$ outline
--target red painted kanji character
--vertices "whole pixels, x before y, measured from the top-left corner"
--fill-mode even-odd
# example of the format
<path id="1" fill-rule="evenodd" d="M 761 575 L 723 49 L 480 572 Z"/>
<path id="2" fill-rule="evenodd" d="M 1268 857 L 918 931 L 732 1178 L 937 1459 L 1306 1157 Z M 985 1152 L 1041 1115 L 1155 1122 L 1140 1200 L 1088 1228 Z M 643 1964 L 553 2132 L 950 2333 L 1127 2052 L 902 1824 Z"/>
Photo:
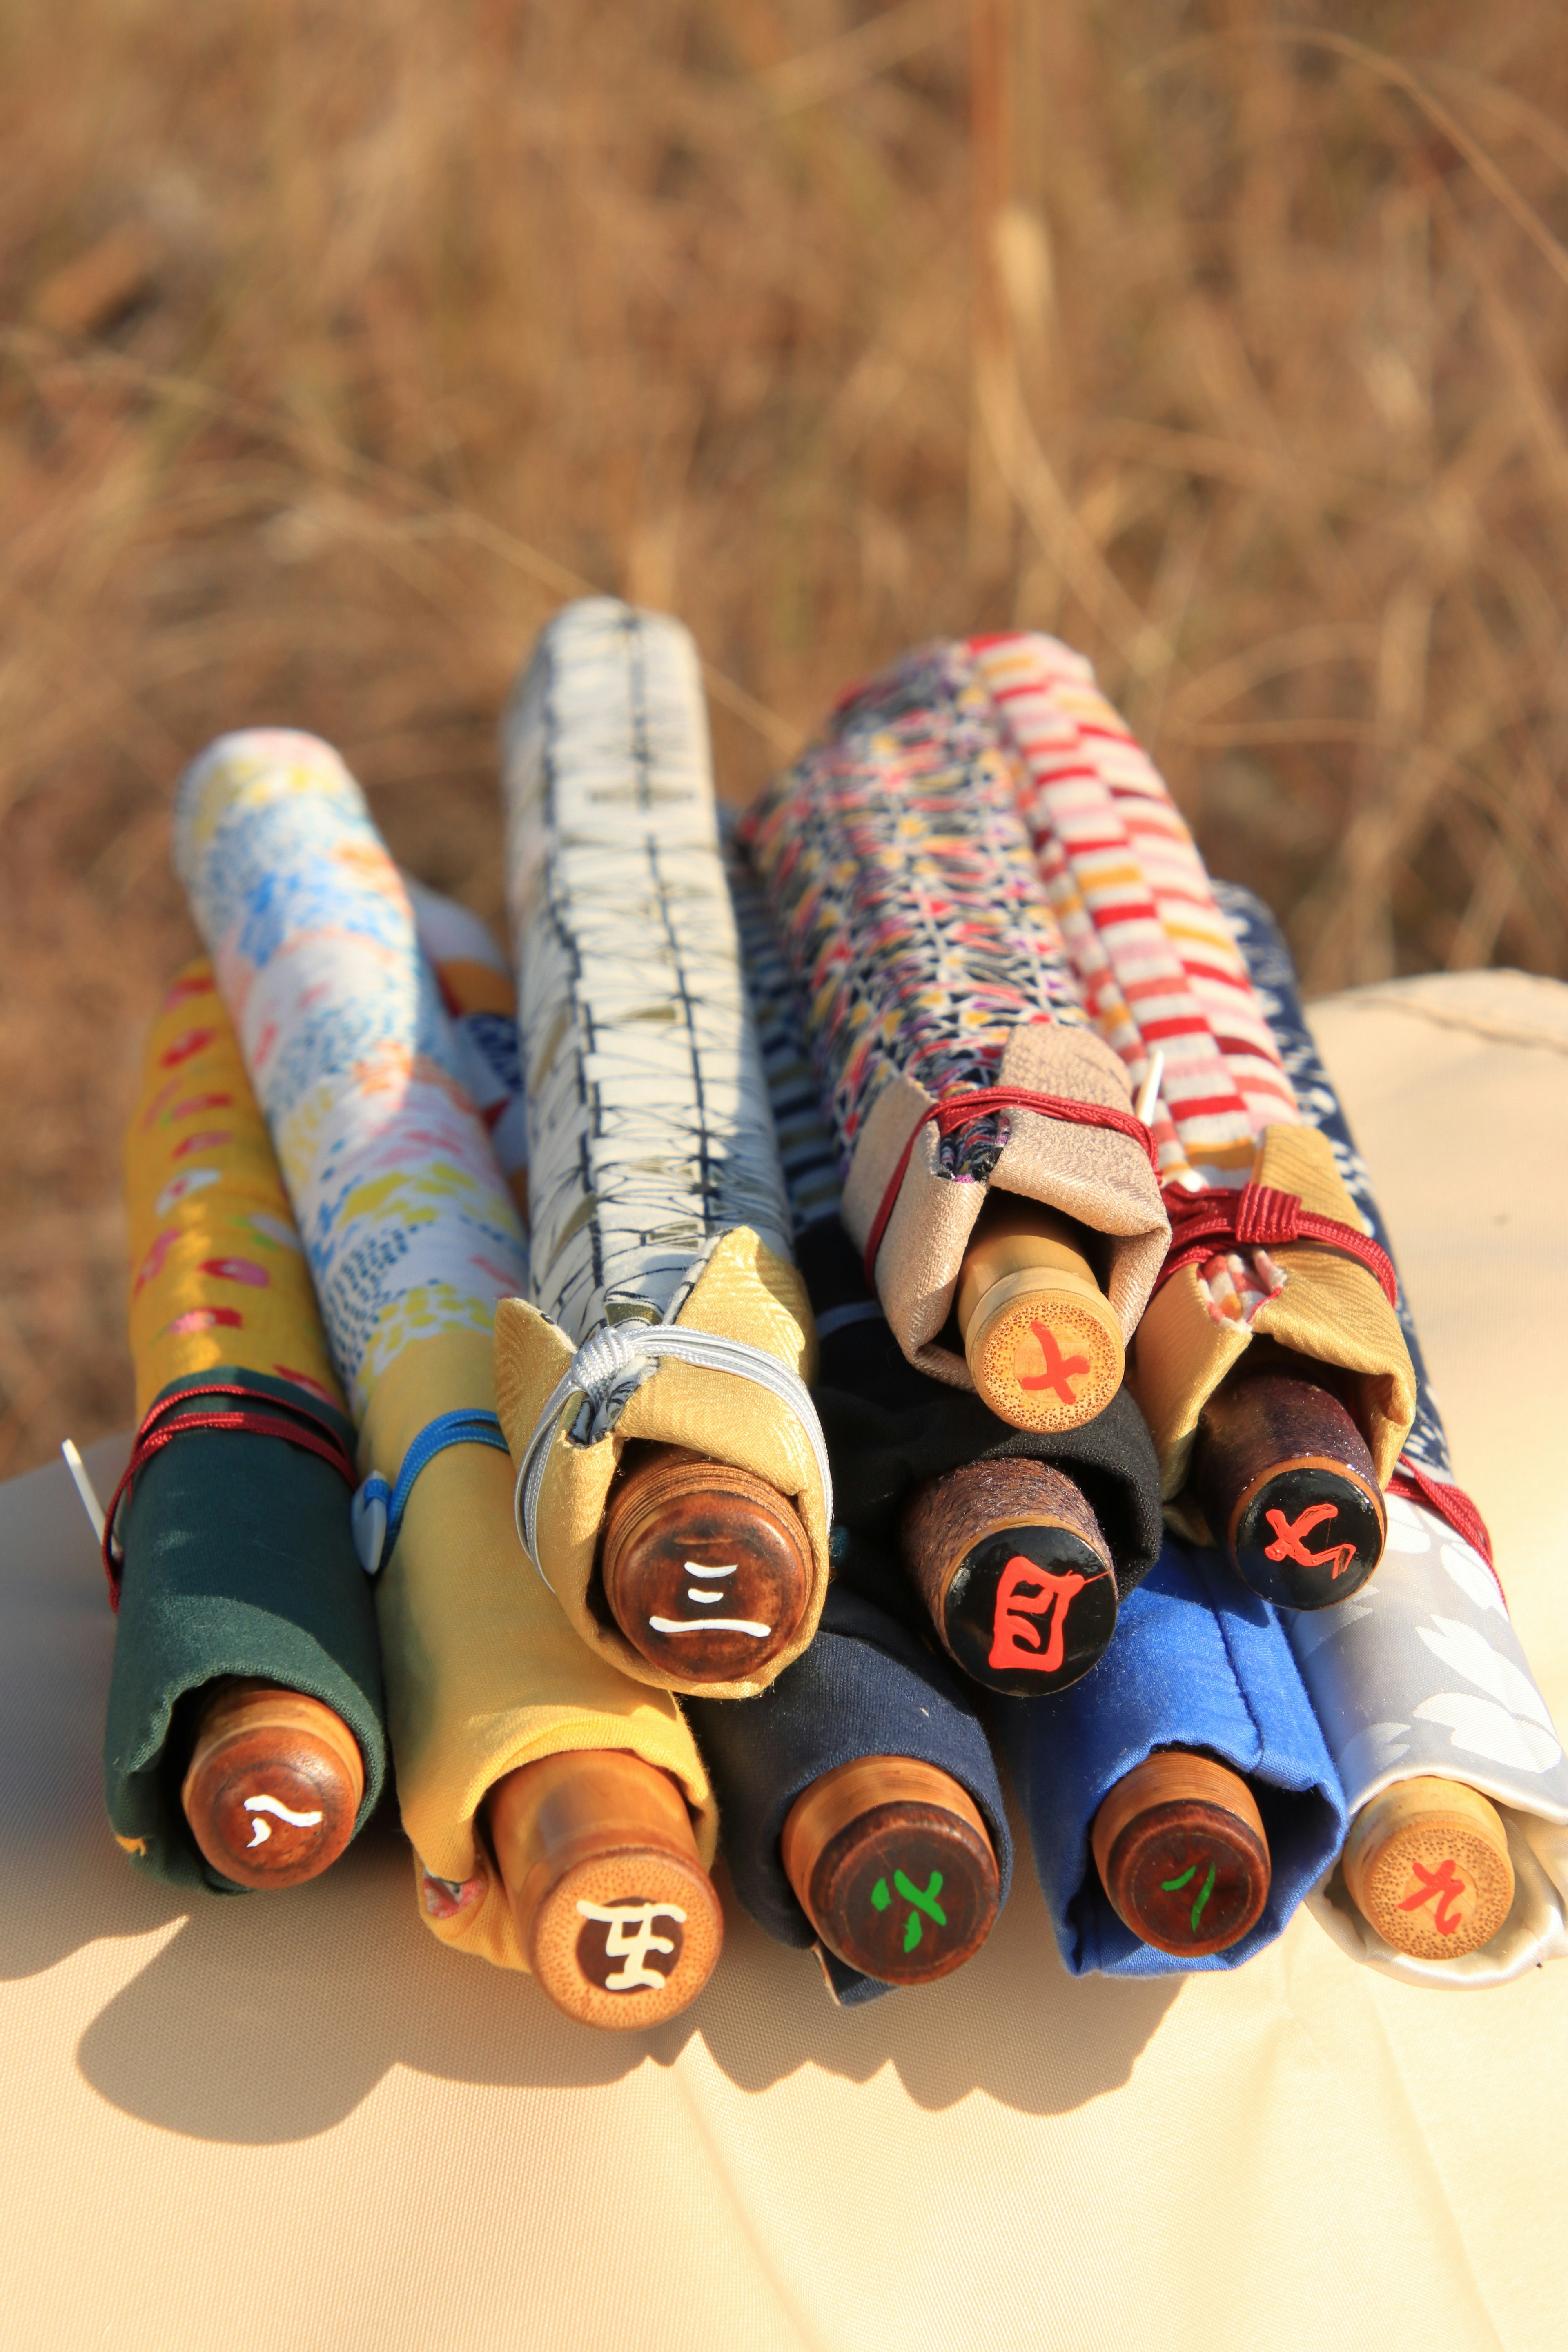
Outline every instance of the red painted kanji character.
<path id="1" fill-rule="evenodd" d="M 1462 1923 L 1458 1915 L 1449 1916 L 1448 1905 L 1461 1900 L 1467 1891 L 1465 1883 L 1458 1874 L 1453 1857 L 1445 1857 L 1437 1869 L 1429 1871 L 1417 1862 L 1412 1864 L 1413 1873 L 1418 1884 L 1415 1891 L 1403 1899 L 1397 1906 L 1402 1912 L 1412 1912 L 1436 1897 L 1433 1924 L 1439 1934 L 1446 1936 L 1453 1934 Z"/>
<path id="2" fill-rule="evenodd" d="M 1338 1506 L 1329 1501 L 1307 1507 L 1294 1522 L 1288 1522 L 1283 1512 L 1272 1507 L 1265 1514 L 1277 1539 L 1266 1549 L 1264 1558 L 1279 1563 L 1288 1559 L 1309 1567 L 1331 1566 L 1331 1581 L 1352 1564 L 1357 1552 L 1353 1542 L 1343 1542 L 1316 1555 L 1305 1549 L 1305 1538 L 1322 1521 L 1336 1517 Z"/>
<path id="3" fill-rule="evenodd" d="M 1065 1654 L 1065 1630 L 1069 1605 L 1089 1580 L 1076 1570 L 1053 1575 L 1020 1554 L 1008 1559 L 998 1583 L 994 1619 L 994 1637 L 988 1664 L 991 1668 L 1023 1667 L 1051 1674 L 1060 1669 Z M 1042 1649 L 1040 1631 L 1030 1620 L 1051 1612 L 1048 1641 Z"/>
<path id="4" fill-rule="evenodd" d="M 1077 1402 L 1069 1381 L 1073 1375 L 1088 1372 L 1091 1369 L 1089 1360 L 1081 1354 L 1064 1358 L 1054 1333 L 1047 1325 L 1034 1319 L 1030 1328 L 1042 1350 L 1046 1368 L 1042 1374 L 1018 1375 L 1019 1386 L 1029 1392 L 1052 1388 L 1066 1406 Z"/>

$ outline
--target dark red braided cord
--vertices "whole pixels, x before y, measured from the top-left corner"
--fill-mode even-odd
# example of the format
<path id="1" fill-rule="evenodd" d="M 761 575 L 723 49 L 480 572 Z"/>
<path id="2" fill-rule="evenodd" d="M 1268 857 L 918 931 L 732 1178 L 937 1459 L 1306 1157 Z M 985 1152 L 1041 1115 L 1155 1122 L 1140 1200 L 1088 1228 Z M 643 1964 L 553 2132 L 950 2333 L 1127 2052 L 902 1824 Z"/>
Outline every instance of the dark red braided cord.
<path id="1" fill-rule="evenodd" d="M 877 1256 L 916 1141 L 926 1125 L 934 1122 L 942 1136 L 971 1119 L 994 1110 L 1019 1108 L 1033 1111 L 1044 1117 L 1122 1133 L 1139 1144 L 1158 1177 L 1158 1156 L 1151 1131 L 1134 1114 L 1115 1108 L 1008 1087 L 959 1091 L 931 1106 L 915 1122 L 888 1183 L 868 1240 L 864 1260 L 865 1277 L 874 1288 Z"/>
<path id="2" fill-rule="evenodd" d="M 1455 1485 L 1434 1479 L 1412 1462 L 1402 1457 L 1385 1491 L 1413 1503 L 1424 1504 L 1445 1520 L 1484 1560 L 1502 1593 L 1503 1588 L 1495 1563 L 1489 1534 L 1481 1515 L 1468 1496 Z"/>
<path id="3" fill-rule="evenodd" d="M 130 1460 L 105 1513 L 101 1549 L 112 1608 L 118 1612 L 123 1556 L 115 1549 L 114 1530 L 119 1508 L 143 1463 L 175 1438 L 193 1431 L 236 1431 L 279 1438 L 316 1454 L 339 1472 L 353 1491 L 359 1480 L 354 1462 L 338 1435 L 302 1397 L 298 1404 L 259 1396 L 257 1391 L 233 1383 L 216 1383 L 182 1390 L 153 1403 L 137 1432 Z M 177 1410 L 193 1398 L 219 1396 L 247 1399 L 247 1409 L 177 1414 Z"/>
<path id="4" fill-rule="evenodd" d="M 1239 1191 L 1220 1188 L 1192 1192 L 1173 1184 L 1166 1187 L 1163 1195 L 1172 1224 L 1172 1244 L 1154 1286 L 1156 1290 L 1177 1271 L 1214 1255 L 1216 1246 L 1254 1245 L 1270 1248 L 1298 1241 L 1324 1243 L 1358 1260 L 1374 1276 L 1391 1306 L 1397 1305 L 1397 1285 L 1392 1261 L 1373 1239 L 1342 1222 L 1305 1210 L 1297 1195 L 1271 1187 L 1250 1182 Z"/>

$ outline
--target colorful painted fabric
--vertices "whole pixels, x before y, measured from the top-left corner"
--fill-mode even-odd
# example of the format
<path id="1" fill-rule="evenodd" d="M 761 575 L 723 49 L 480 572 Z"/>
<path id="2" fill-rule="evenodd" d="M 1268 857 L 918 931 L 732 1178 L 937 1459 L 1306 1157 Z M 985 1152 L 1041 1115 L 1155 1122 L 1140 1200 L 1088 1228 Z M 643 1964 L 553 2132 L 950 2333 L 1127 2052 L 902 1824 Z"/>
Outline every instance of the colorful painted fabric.
<path id="1" fill-rule="evenodd" d="M 241 1891 L 212 1871 L 195 1844 L 179 1801 L 179 1739 L 189 1738 L 189 1701 L 221 1676 L 252 1676 L 322 1700 L 349 1726 L 361 1749 L 366 1782 L 355 1828 L 373 1811 L 386 1777 L 384 1707 L 374 1601 L 349 1540 L 347 1486 L 319 1454 L 258 1431 L 207 1428 L 175 1436 L 139 1468 L 118 1517 L 123 1564 L 104 1746 L 105 1796 L 112 1832 L 135 1864 L 174 1885 Z M 181 1420 L 206 1411 L 247 1412 L 325 1432 L 352 1452 L 353 1441 L 289 1202 L 210 965 L 203 959 L 178 974 L 154 1019 L 124 1158 L 132 1270 L 130 1323 L 139 1423 L 157 1403 Z"/>
<path id="2" fill-rule="evenodd" d="M 957 1387 L 972 1385 L 961 1356 L 938 1343 L 969 1233 L 991 1182 L 1054 1203 L 1113 1237 L 1109 1292 L 1129 1335 L 1142 1309 L 1164 1242 L 1164 1216 L 1144 1153 L 1128 1134 L 1016 1108 L 921 1130 L 900 1180 L 899 1171 L 915 1123 L 937 1103 L 1004 1086 L 1127 1114 L 1131 1094 L 1120 1061 L 1096 1036 L 1079 1003 L 1077 981 L 1032 856 L 991 698 L 962 646 L 940 646 L 915 652 L 839 702 L 826 737 L 768 789 L 742 828 L 807 1021 L 821 1097 L 839 1148 L 845 1223 L 860 1247 L 884 1222 L 876 1278 L 893 1330 L 910 1359 Z"/>
<path id="3" fill-rule="evenodd" d="M 512 1303 L 497 1320 L 497 1381 L 503 1423 L 525 1480 L 524 1521 L 533 1527 L 538 1567 L 586 1643 L 637 1677 L 679 1690 L 694 1686 L 650 1664 L 588 1601 L 600 1517 L 621 1446 L 630 1436 L 656 1437 L 755 1471 L 796 1503 L 814 1549 L 815 1588 L 796 1637 L 760 1673 L 707 1691 L 749 1696 L 796 1656 L 814 1633 L 827 1583 L 826 1455 L 805 1389 L 814 1353 L 809 1307 L 789 1254 L 790 1218 L 721 855 L 706 718 L 695 647 L 679 624 L 605 598 L 568 605 L 542 633 L 503 725 L 510 903 L 515 940 L 530 1147 L 532 1308 Z M 726 1370 L 645 1355 L 619 1374 L 589 1426 L 545 1430 L 540 1417 L 581 1349 L 601 1333 L 674 1324 L 737 1343 L 782 1394 Z"/>
<path id="4" fill-rule="evenodd" d="M 725 1857 L 741 1906 L 776 1941 L 803 1949 L 816 1946 L 834 1996 L 845 2006 L 859 2005 L 894 1989 L 850 1967 L 821 1948 L 782 1866 L 779 1841 L 790 1809 L 812 1783 L 840 1766 L 869 1757 L 892 1756 L 931 1765 L 959 1782 L 980 1811 L 995 1851 L 1004 1904 L 1012 1881 L 1012 1844 L 996 1767 L 974 1706 L 957 1677 L 920 1639 L 840 1580 L 831 1588 L 817 1639 L 762 1698 L 742 1708 L 695 1698 L 688 1706 L 720 1801 Z"/>
<path id="5" fill-rule="evenodd" d="M 1424 1775 L 1460 1780 L 1489 1796 L 1503 1812 L 1516 1878 L 1516 1901 L 1500 1933 L 1481 1949 L 1450 1962 L 1430 1963 L 1388 1948 L 1348 1900 L 1338 1874 L 1313 1900 L 1325 1923 L 1353 1956 L 1407 1979 L 1458 1990 L 1505 1981 L 1568 1949 L 1568 1769 L 1559 1736 L 1511 1624 L 1500 1585 L 1476 1545 L 1460 1531 L 1470 1507 L 1457 1494 L 1444 1432 L 1407 1309 L 1401 1306 L 1417 1381 L 1417 1409 L 1389 1507 L 1389 1548 L 1375 1577 L 1341 1609 L 1291 1614 L 1285 1628 L 1328 1739 L 1352 1816 L 1391 1784 Z M 1304 1114 L 1331 1143 L 1346 1188 L 1385 1249 L 1389 1244 L 1366 1171 L 1303 1015 L 1289 953 L 1270 915 L 1251 894 L 1216 884 L 1216 896 L 1240 947 Z"/>
<path id="6" fill-rule="evenodd" d="M 1190 832 L 1159 774 L 1096 687 L 1089 664 L 1051 637 L 1018 633 L 970 640 L 968 649 L 997 713 L 1043 882 L 1064 931 L 1089 1015 L 1141 1087 L 1158 1051 L 1165 1061 L 1153 1126 L 1173 1218 L 1184 1194 L 1205 1187 L 1237 1194 L 1248 1184 L 1295 1196 L 1305 1212 L 1361 1232 L 1354 1207 L 1317 1131 L 1302 1122 L 1286 1071 Z M 1384 1482 L 1391 1475 L 1415 1405 L 1414 1378 L 1395 1317 L 1373 1272 L 1346 1254 L 1302 1242 L 1279 1246 L 1225 1245 L 1163 1279 L 1141 1329 L 1128 1380 L 1155 1437 L 1172 1523 L 1189 1534 L 1207 1536 L 1201 1513 L 1184 1489 L 1198 1413 L 1256 1333 L 1356 1375 L 1357 1417 Z"/>
<path id="7" fill-rule="evenodd" d="M 527 1125 L 516 1015 L 516 990 L 510 964 L 487 925 L 470 910 L 405 873 L 402 877 L 414 912 L 419 944 L 433 971 L 461 1055 L 467 1092 L 482 1119 L 521 1216 L 527 1217 Z"/>
<path id="8" fill-rule="evenodd" d="M 1027 1458 L 1051 1464 L 1071 1475 L 1088 1497 L 1111 1549 L 1119 1594 L 1130 1591 L 1154 1561 L 1162 1541 L 1158 1463 L 1145 1424 L 1124 1389 L 1097 1418 L 1070 1432 L 1049 1433 L 1018 1430 L 1001 1421 L 975 1393 L 961 1393 L 910 1364 L 894 1342 L 885 1314 L 839 1218 L 836 1154 L 823 1118 L 792 983 L 750 864 L 732 835 L 725 844 L 729 879 L 795 1229 L 795 1246 L 816 1322 L 820 1363 L 816 1396 L 833 1462 L 836 1520 L 860 1540 L 835 1548 L 836 1572 L 917 1633 L 930 1633 L 923 1609 L 899 1561 L 898 1524 L 917 1485 L 963 1464 L 1003 1458 Z"/>
<path id="9" fill-rule="evenodd" d="M 264 730 L 221 738 L 186 772 L 175 803 L 175 858 L 232 1014 L 309 1252 L 338 1371 L 361 1419 L 359 1465 L 395 1485 L 409 1448 L 437 1416 L 464 1408 L 492 1412 L 495 1302 L 526 1283 L 524 1240 L 489 1137 L 466 1088 L 464 1059 L 417 938 L 413 908 L 357 787 L 334 751 L 309 736 Z M 374 1587 L 402 1812 L 416 1856 L 424 1914 L 441 1938 L 512 1968 L 524 1966 L 510 1910 L 475 1827 L 487 1790 L 513 1768 L 564 1749 L 628 1748 L 678 1779 L 696 1816 L 699 1844 L 710 1853 L 717 1829 L 700 1759 L 676 1706 L 588 1654 L 516 1549 L 509 1460 L 477 1443 L 439 1453 L 415 1483 L 398 1542 Z"/>
<path id="10" fill-rule="evenodd" d="M 1063 1959 L 1071 1973 L 1146 1977 L 1237 1969 L 1275 1939 L 1340 1851 L 1347 1821 L 1335 1769 L 1278 1613 L 1240 1584 L 1218 1554 L 1169 1538 L 1157 1564 L 1120 1612 L 1114 1641 L 1091 1675 L 1047 1700 L 996 1700 L 991 1717 L 1024 1808 L 1039 1878 Z M 1253 1929 L 1226 1951 L 1189 1959 L 1146 1946 L 1121 1922 L 1106 1896 L 1089 1850 L 1093 1818 L 1112 1787 L 1156 1749 L 1198 1748 L 1244 1777 L 1259 1808 L 1270 1851 L 1271 1884 L 1264 1913 Z"/>

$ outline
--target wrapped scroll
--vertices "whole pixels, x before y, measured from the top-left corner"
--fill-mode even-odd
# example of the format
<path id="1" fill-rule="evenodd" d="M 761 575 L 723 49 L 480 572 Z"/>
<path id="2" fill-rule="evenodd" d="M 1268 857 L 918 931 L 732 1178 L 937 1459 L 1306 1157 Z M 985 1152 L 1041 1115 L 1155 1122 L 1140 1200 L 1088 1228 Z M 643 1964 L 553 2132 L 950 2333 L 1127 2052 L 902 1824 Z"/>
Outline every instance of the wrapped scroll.
<path id="1" fill-rule="evenodd" d="M 374 1601 L 349 1538 L 353 1432 L 331 1360 L 303 1250 L 266 1129 L 208 962 L 191 962 L 169 988 L 154 1024 L 124 1158 L 132 1262 L 130 1329 L 139 1428 L 131 1467 L 105 1528 L 105 1559 L 119 1612 L 104 1749 L 106 1803 L 116 1839 L 135 1863 L 173 1884 L 235 1890 L 297 1884 L 333 1860 L 377 1802 L 386 1773 L 384 1712 Z"/>
<path id="2" fill-rule="evenodd" d="M 819 1086 L 839 1148 L 844 1223 L 864 1257 L 897 1341 L 910 1361 L 957 1388 L 974 1387 L 1013 1425 L 1059 1430 L 1093 1418 L 1118 1391 L 1124 1353 L 1164 1255 L 1168 1231 L 1146 1130 L 1134 1116 L 1124 1066 L 1090 1027 L 1023 827 L 991 700 L 963 647 L 937 646 L 913 655 L 840 701 L 826 736 L 771 786 L 742 827 L 806 1018 Z"/>
<path id="3" fill-rule="evenodd" d="M 1480 1517 L 1456 1483 L 1415 1332 L 1402 1304 L 1402 1320 L 1417 1385 L 1415 1417 L 1390 1486 L 1388 1556 L 1351 1608 L 1288 1621 L 1287 1633 L 1328 1739 L 1353 1822 L 1343 1865 L 1312 1898 L 1319 1916 L 1352 1955 L 1406 1979 L 1462 1989 L 1506 1981 L 1568 1950 L 1568 1770 L 1558 1733 L 1512 1627 Z M 1302 1112 L 1332 1152 L 1342 1185 L 1384 1247 L 1389 1244 L 1368 1178 L 1302 1013 L 1289 952 L 1271 917 L 1249 893 L 1216 884 L 1216 898 L 1237 941 Z"/>
<path id="4" fill-rule="evenodd" d="M 1005 736 L 1045 882 L 1093 1021 L 1141 1087 L 1163 1057 L 1162 1106 L 1152 1114 L 1173 1244 L 1139 1332 L 1130 1381 L 1159 1448 L 1164 1492 L 1174 1525 L 1220 1543 L 1254 1589 L 1293 1608 L 1342 1601 L 1378 1563 L 1386 1530 L 1382 1494 L 1409 1428 L 1415 1398 L 1386 1255 L 1366 1236 L 1326 1143 L 1304 1123 L 1190 835 L 1159 775 L 1095 688 L 1089 665 L 1049 637 L 1012 635 L 974 640 L 970 650 Z"/>
<path id="5" fill-rule="evenodd" d="M 839 1534 L 836 1572 L 917 1632 L 934 1628 L 951 1657 L 987 1687 L 1026 1696 L 1065 1685 L 1093 1665 L 1113 1633 L 1118 1601 L 1152 1565 L 1162 1542 L 1158 1465 L 1143 1421 L 1124 1389 L 1092 1421 L 1061 1431 L 1020 1430 L 999 1418 L 978 1394 L 959 1391 L 910 1362 L 893 1341 L 883 1309 L 839 1218 L 837 1154 L 826 1128 L 790 978 L 745 855 L 735 843 L 728 850 L 731 886 L 795 1227 L 795 1248 L 816 1318 L 821 1368 L 816 1395 L 832 1460 Z"/>
<path id="6" fill-rule="evenodd" d="M 675 622 L 597 598 L 567 607 L 543 632 L 503 725 L 509 874 L 530 1137 L 532 1304 L 508 1300 L 496 1317 L 496 1382 L 501 1417 L 519 1467 L 519 1527 L 527 1552 L 588 1648 L 643 1683 L 742 1698 L 764 1688 L 812 1640 L 826 1593 L 830 1484 L 826 1450 L 805 1384 L 813 1370 L 811 1311 L 790 1255 L 789 1218 L 721 856 L 700 674 L 689 637 Z"/>
<path id="7" fill-rule="evenodd" d="M 527 1219 L 527 1129 L 516 1017 L 516 990 L 510 964 L 487 925 L 470 910 L 405 873 L 402 877 L 414 912 L 419 944 L 435 975 L 462 1061 L 466 1088 L 485 1126 L 521 1220 Z"/>
<path id="8" fill-rule="evenodd" d="M 175 859 L 209 947 L 303 1234 L 338 1373 L 361 1428 L 356 1539 L 375 1587 L 402 1816 L 416 1850 L 422 1909 L 442 1940 L 512 1968 L 531 1966 L 552 1998 L 595 2023 L 646 2023 L 684 2004 L 713 1964 L 720 1926 L 705 1874 L 716 1825 L 701 1759 L 674 1704 L 590 1655 L 516 1551 L 510 1470 L 494 1413 L 491 1361 L 495 1303 L 525 1286 L 524 1245 L 516 1211 L 464 1080 L 464 1063 L 416 936 L 413 908 L 353 780 L 329 747 L 300 734 L 258 731 L 220 739 L 185 773 L 175 806 Z M 567 1763 L 601 1783 L 607 1758 L 636 1788 L 598 1847 Z"/>

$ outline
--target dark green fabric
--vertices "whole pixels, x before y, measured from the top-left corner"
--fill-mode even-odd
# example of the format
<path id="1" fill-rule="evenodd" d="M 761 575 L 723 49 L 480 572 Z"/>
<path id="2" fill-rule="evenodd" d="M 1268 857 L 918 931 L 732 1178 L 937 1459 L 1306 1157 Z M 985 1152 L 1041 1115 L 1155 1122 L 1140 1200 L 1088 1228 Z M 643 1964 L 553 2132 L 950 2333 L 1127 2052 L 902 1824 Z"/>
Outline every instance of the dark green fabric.
<path id="1" fill-rule="evenodd" d="M 201 1689 L 223 1675 L 256 1676 L 314 1697 L 334 1709 L 356 1736 L 366 1782 L 355 1833 L 376 1805 L 387 1771 L 385 1715 L 373 1590 L 352 1546 L 347 1484 L 324 1459 L 279 1439 L 243 1432 L 199 1431 L 174 1440 L 142 1465 L 119 1519 L 125 1557 L 104 1748 L 105 1789 L 110 1825 L 120 1838 L 145 1841 L 145 1853 L 129 1857 L 141 1868 L 175 1886 L 243 1892 L 206 1865 L 189 1832 L 179 1799 Z M 259 1373 L 218 1368 L 169 1383 L 163 1398 L 220 1382 L 240 1386 L 258 1399 L 300 1404 L 301 1390 Z M 350 1422 L 312 1397 L 310 1409 L 330 1423 L 353 1455 L 354 1434 Z M 238 1400 L 193 1398 L 188 1411 L 221 1410 Z"/>

